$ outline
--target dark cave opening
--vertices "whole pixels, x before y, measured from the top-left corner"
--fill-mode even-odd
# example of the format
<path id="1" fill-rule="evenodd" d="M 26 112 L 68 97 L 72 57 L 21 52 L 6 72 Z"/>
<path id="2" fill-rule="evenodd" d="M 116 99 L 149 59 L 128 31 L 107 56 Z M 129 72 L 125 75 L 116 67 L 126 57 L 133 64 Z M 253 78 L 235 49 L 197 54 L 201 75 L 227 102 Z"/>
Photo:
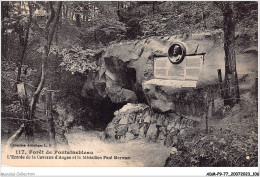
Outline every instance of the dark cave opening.
<path id="1" fill-rule="evenodd" d="M 136 95 L 137 101 L 131 103 L 148 103 L 143 92 L 141 84 L 137 83 L 137 79 L 136 72 L 135 68 L 131 68 L 128 66 L 128 62 L 125 62 L 115 57 L 110 57 L 108 58 L 104 58 L 107 75 L 105 75 L 106 81 L 101 83 L 97 81 L 95 81 L 95 77 L 92 78 L 91 81 L 94 85 L 93 89 L 89 90 L 86 90 L 88 96 L 85 97 L 83 105 L 85 111 L 83 115 L 78 123 L 83 126 L 87 129 L 104 130 L 114 117 L 114 112 L 122 108 L 129 101 L 124 101 L 124 95 L 117 94 L 116 90 L 112 95 L 107 95 L 109 94 L 104 90 L 108 87 L 121 87 L 121 88 L 133 91 Z M 116 98 L 120 97 L 122 101 L 111 101 Z M 101 87 L 102 92 L 107 94 L 106 96 L 100 94 L 100 90 L 98 91 Z M 111 85 L 111 80 L 110 75 L 113 79 L 112 83 Z"/>
<path id="2" fill-rule="evenodd" d="M 103 97 L 99 94 L 97 90 L 93 89 L 94 90 L 88 90 L 88 97 L 82 99 L 84 100 L 82 105 L 83 105 L 84 112 L 77 124 L 82 126 L 86 129 L 99 130 L 104 130 L 114 117 L 114 112 L 122 108 L 128 102 L 122 102 L 118 103 L 112 102 L 109 96 Z M 112 65 L 108 64 L 108 68 L 116 77 L 115 85 L 119 86 L 125 89 L 131 90 L 136 93 L 137 88 L 136 87 L 136 72 L 134 68 L 127 68 L 125 63 L 121 62 L 116 62 L 118 63 Z M 106 88 L 106 84 L 104 82 L 104 88 Z"/>
<path id="3" fill-rule="evenodd" d="M 88 130 L 100 130 L 100 131 L 104 130 L 114 117 L 114 112 L 117 110 L 122 108 L 122 106 L 126 103 L 112 103 L 110 99 L 107 96 L 106 98 L 101 100 L 93 99 L 85 99 L 85 105 L 84 103 L 85 108 L 87 111 L 85 112 L 85 116 L 81 117 L 79 124 Z"/>

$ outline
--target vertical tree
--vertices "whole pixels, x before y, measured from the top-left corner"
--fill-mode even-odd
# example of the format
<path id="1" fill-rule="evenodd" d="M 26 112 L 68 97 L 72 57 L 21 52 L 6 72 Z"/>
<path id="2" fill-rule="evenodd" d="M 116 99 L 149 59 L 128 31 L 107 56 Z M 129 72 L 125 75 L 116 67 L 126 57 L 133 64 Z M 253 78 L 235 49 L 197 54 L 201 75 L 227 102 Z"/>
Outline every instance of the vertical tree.
<path id="1" fill-rule="evenodd" d="M 236 67 L 235 43 L 235 28 L 236 24 L 234 8 L 234 3 L 232 2 L 215 2 L 216 5 L 222 10 L 223 16 L 223 22 L 224 40 L 225 62 L 225 70 L 224 91 L 224 105 L 234 106 L 235 104 L 239 102 L 240 95 L 239 92 L 238 77 Z"/>
<path id="2" fill-rule="evenodd" d="M 23 49 L 22 47 L 22 52 L 20 58 L 17 63 L 18 67 L 17 81 L 20 82 L 21 72 L 21 68 L 23 63 L 26 50 L 28 42 L 29 34 L 30 29 L 32 20 L 32 6 L 30 1 L 28 1 L 29 11 L 29 20 L 27 26 L 25 30 L 25 35 L 24 39 L 23 37 L 21 38 L 22 42 L 21 42 Z"/>
<path id="3" fill-rule="evenodd" d="M 35 92 L 34 93 L 31 101 L 29 105 L 29 115 L 28 120 L 33 120 L 36 107 L 36 104 L 39 98 L 39 96 L 44 86 L 44 84 L 46 77 L 46 67 L 48 63 L 49 57 L 50 49 L 55 31 L 59 18 L 62 5 L 62 3 L 60 0 L 57 4 L 57 10 L 55 10 L 54 6 L 54 2 L 49 1 L 49 5 L 51 13 L 45 27 L 45 34 L 46 32 L 45 38 L 46 40 L 43 49 L 42 61 L 41 66 L 41 72 L 40 81 Z M 31 122 L 27 123 L 25 128 L 27 133 L 26 134 L 29 141 L 33 141 L 34 137 L 33 126 Z"/>
<path id="4" fill-rule="evenodd" d="M 5 18 L 9 17 L 9 2 L 1 2 L 1 17 L 2 23 L 1 34 L 1 55 L 3 60 L 5 60 L 7 57 L 7 42 L 6 27 L 4 22 Z"/>
<path id="5" fill-rule="evenodd" d="M 16 140 L 21 136 L 24 131 L 25 133 L 26 139 L 30 142 L 34 141 L 34 126 L 33 122 L 36 106 L 36 104 L 39 98 L 39 96 L 44 86 L 44 85 L 46 78 L 46 69 L 49 59 L 50 48 L 52 43 L 53 38 L 58 24 L 60 14 L 62 5 L 62 2 L 60 1 L 56 3 L 51 1 L 47 3 L 46 7 L 46 11 L 50 13 L 49 17 L 46 23 L 45 29 L 44 31 L 35 23 L 43 34 L 45 38 L 45 40 L 42 53 L 43 52 L 41 60 L 41 74 L 39 79 L 39 83 L 34 93 L 30 102 L 27 100 L 26 93 L 23 98 L 22 103 L 23 111 L 23 115 L 26 120 L 12 137 L 8 140 L 7 145 L 11 144 L 12 142 Z M 21 86 L 19 82 L 17 88 L 21 88 Z M 30 12 L 30 16 L 32 15 L 31 12 L 32 14 L 31 8 L 29 8 Z M 29 30 L 26 31 L 29 32 Z"/>

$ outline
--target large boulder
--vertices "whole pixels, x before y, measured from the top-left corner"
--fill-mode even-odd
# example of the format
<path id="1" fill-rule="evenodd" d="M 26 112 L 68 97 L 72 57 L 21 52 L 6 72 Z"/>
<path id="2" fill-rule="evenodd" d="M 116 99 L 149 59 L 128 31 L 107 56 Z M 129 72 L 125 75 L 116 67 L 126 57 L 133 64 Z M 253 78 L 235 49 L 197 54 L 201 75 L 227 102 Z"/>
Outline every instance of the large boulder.
<path id="1" fill-rule="evenodd" d="M 166 112 L 174 109 L 174 103 L 172 102 L 167 102 L 162 100 L 158 100 L 152 99 L 151 102 L 151 107 L 155 109 L 156 110 L 160 111 L 161 112 Z"/>
<path id="2" fill-rule="evenodd" d="M 125 89 L 119 86 L 110 86 L 112 87 L 107 87 L 106 90 L 107 93 L 109 98 L 110 98 L 113 103 L 121 103 L 125 102 L 129 103 L 133 103 L 137 102 L 137 97 L 135 93 L 136 92 L 130 91 L 132 90 Z"/>

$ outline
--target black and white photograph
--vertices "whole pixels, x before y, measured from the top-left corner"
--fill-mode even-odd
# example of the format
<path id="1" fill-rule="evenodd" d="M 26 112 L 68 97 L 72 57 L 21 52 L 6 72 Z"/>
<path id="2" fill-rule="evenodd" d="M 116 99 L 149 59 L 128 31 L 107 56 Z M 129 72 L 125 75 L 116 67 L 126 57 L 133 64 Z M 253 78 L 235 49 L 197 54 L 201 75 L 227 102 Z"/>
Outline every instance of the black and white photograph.
<path id="1" fill-rule="evenodd" d="M 258 1 L 1 1 L 1 165 L 15 167 L 258 167 L 258 7 Z M 226 172 L 208 170 L 205 176 L 259 176 L 259 170 Z"/>

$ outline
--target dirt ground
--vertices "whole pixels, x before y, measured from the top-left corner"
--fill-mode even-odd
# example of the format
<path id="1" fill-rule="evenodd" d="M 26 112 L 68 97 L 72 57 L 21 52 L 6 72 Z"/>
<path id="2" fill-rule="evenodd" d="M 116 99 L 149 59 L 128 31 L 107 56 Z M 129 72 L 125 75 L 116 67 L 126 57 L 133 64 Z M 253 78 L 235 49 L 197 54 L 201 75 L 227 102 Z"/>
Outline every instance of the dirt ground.
<path id="1" fill-rule="evenodd" d="M 29 147 L 23 148 L 16 148 L 10 149 L 5 147 L 6 141 L 2 141 L 2 160 L 4 165 L 19 166 L 104 166 L 141 167 L 163 167 L 167 158 L 170 153 L 170 149 L 161 144 L 157 143 L 149 143 L 142 140 L 109 142 L 101 140 L 99 137 L 102 132 L 94 131 L 85 131 L 78 129 L 74 128 L 65 134 L 68 141 L 68 146 L 60 146 L 56 148 L 60 150 L 64 150 L 83 151 L 92 152 L 93 154 L 87 156 L 98 157 L 102 157 L 102 159 L 83 159 L 74 161 L 72 160 L 57 160 L 53 161 L 43 160 L 32 161 L 9 160 L 5 161 L 5 158 L 7 155 L 14 154 L 19 150 L 25 150 L 27 153 L 30 150 L 42 150 L 42 149 L 46 152 L 50 148 L 33 148 Z M 45 142 L 47 145 L 49 141 L 37 139 L 34 144 L 41 144 Z M 15 144 L 26 144 L 23 137 Z M 126 159 L 115 159 L 115 156 L 119 157 L 128 158 Z M 112 155 L 112 159 L 108 159 L 111 157 Z"/>

